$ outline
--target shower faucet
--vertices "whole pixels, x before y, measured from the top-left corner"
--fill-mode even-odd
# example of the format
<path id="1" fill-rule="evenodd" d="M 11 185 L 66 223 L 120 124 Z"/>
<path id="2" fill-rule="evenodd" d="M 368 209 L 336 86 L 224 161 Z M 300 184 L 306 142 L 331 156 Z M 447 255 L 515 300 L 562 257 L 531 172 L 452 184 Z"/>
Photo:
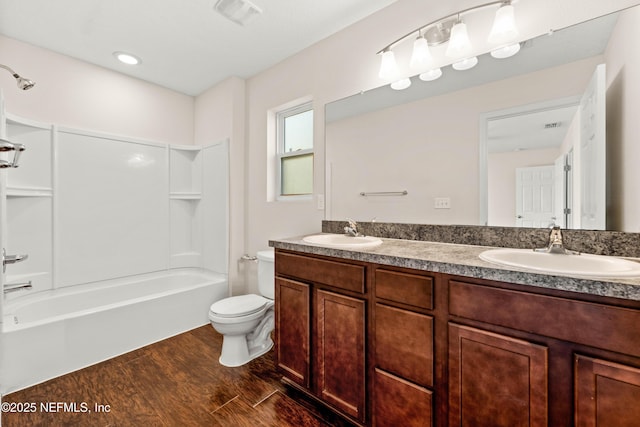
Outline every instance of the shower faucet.
<path id="1" fill-rule="evenodd" d="M 12 161 L 0 159 L 0 169 L 7 168 L 17 168 L 19 159 L 21 154 L 26 148 L 23 144 L 17 143 L 13 143 L 7 140 L 0 138 L 0 153 L 14 151 L 14 156 Z"/>
<path id="2" fill-rule="evenodd" d="M 7 272 L 6 271 L 6 265 L 21 262 L 27 259 L 28 255 L 27 254 L 21 255 L 6 255 L 6 251 L 3 247 L 2 252 L 2 265 L 3 273 Z"/>
<path id="3" fill-rule="evenodd" d="M 9 67 L 5 65 L 1 64 L 0 63 L 0 68 L 4 68 L 5 70 L 9 71 L 16 80 L 18 88 L 24 90 L 28 90 L 34 87 L 36 83 L 29 79 L 22 77 Z"/>
<path id="4" fill-rule="evenodd" d="M 32 289 L 32 283 L 33 282 L 29 281 L 25 283 L 5 284 L 4 284 L 3 288 L 3 293 L 6 294 L 12 292 L 23 290 L 28 290 Z"/>

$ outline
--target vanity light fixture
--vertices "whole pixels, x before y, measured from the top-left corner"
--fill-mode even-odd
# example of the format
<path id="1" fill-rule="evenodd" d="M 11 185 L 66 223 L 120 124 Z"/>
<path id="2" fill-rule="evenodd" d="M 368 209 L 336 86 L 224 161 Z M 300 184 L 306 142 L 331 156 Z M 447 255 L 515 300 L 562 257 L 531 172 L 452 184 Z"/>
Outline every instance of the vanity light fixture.
<path id="1" fill-rule="evenodd" d="M 478 58 L 473 55 L 473 48 L 467 26 L 461 16 L 491 6 L 499 5 L 487 40 L 490 44 L 495 45 L 491 52 L 492 57 L 500 59 L 507 58 L 516 54 L 520 49 L 520 43 L 516 41 L 519 34 L 515 20 L 514 8 L 511 0 L 500 0 L 483 4 L 463 10 L 428 23 L 396 40 L 378 52 L 382 56 L 379 77 L 384 80 L 391 81 L 391 87 L 399 90 L 409 87 L 411 82 L 408 76 L 401 75 L 392 50 L 396 45 L 417 34 L 414 42 L 410 65 L 411 72 L 419 74 L 419 78 L 424 81 L 432 81 L 442 76 L 442 71 L 436 64 L 429 47 L 448 42 L 444 56 L 453 60 L 452 67 L 456 70 L 467 70 L 474 67 L 478 62 Z"/>
<path id="2" fill-rule="evenodd" d="M 433 62 L 433 58 L 429 48 L 429 44 L 420 31 L 419 30 L 419 34 L 414 42 L 412 54 L 410 64 L 411 69 L 418 72 L 423 71 L 431 66 Z"/>
<path id="3" fill-rule="evenodd" d="M 118 51 L 117 51 L 113 53 L 113 54 L 116 59 L 121 62 L 128 65 L 137 65 L 141 63 L 141 59 L 134 55 L 129 53 Z"/>
<path id="4" fill-rule="evenodd" d="M 451 30 L 449 43 L 445 53 L 447 57 L 459 59 L 467 56 L 471 53 L 473 48 L 469 37 L 466 24 L 458 17 L 458 20 Z"/>
<path id="5" fill-rule="evenodd" d="M 379 72 L 379 78 L 386 80 L 390 80 L 396 78 L 399 74 L 399 70 L 396 62 L 394 53 L 389 49 L 382 52 L 382 56 L 381 65 Z"/>

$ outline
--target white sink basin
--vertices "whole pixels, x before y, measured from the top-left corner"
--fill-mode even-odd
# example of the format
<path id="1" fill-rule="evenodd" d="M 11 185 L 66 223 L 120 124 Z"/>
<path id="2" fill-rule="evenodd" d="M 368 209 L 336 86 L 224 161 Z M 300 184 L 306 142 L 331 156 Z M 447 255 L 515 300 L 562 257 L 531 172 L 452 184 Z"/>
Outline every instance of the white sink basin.
<path id="1" fill-rule="evenodd" d="M 382 244 L 382 240 L 376 237 L 368 236 L 363 236 L 355 237 L 347 235 L 337 234 L 320 234 L 303 237 L 303 241 L 307 243 L 315 244 L 337 248 L 352 249 L 359 249 L 372 248 Z"/>
<path id="2" fill-rule="evenodd" d="M 585 254 L 576 255 L 562 254 L 554 254 L 522 249 L 494 249 L 485 251 L 480 254 L 480 259 L 496 264 L 529 269 L 551 273 L 569 274 L 579 276 L 602 277 L 640 277 L 640 263 L 616 257 Z"/>

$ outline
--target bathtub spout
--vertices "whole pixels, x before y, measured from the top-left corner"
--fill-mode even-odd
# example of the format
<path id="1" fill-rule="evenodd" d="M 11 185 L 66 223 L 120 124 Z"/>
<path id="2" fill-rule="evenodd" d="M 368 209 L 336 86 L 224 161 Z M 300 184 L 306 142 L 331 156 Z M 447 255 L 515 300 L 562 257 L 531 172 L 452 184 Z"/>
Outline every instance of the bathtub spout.
<path id="1" fill-rule="evenodd" d="M 33 282 L 29 281 L 25 283 L 5 284 L 4 287 L 3 291 L 5 295 L 6 294 L 12 292 L 23 290 L 28 290 L 32 289 L 32 283 Z"/>

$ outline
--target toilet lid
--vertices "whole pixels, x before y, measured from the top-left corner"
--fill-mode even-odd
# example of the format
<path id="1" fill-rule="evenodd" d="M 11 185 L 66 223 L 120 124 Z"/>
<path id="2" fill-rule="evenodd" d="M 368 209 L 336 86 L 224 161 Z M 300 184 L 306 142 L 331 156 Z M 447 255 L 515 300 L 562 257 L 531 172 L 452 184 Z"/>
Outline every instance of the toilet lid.
<path id="1" fill-rule="evenodd" d="M 261 296 L 254 294 L 250 294 L 246 295 L 236 296 L 223 299 L 212 304 L 209 310 L 214 314 L 221 317 L 236 317 L 243 316 L 255 313 L 263 309 L 269 300 Z"/>

